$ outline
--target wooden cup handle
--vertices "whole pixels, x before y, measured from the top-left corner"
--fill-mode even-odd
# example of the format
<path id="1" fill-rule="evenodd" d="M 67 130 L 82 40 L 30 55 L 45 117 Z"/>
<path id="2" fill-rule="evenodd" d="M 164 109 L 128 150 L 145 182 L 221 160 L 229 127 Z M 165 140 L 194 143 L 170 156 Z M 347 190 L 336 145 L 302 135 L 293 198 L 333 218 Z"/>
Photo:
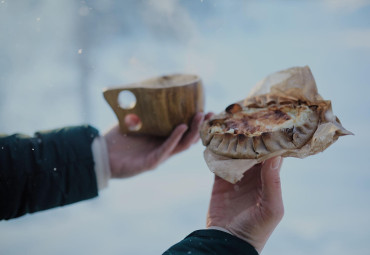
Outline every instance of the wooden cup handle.
<path id="1" fill-rule="evenodd" d="M 125 121 L 125 117 L 129 114 L 134 114 L 138 116 L 140 119 L 140 114 L 138 111 L 138 106 L 137 108 L 138 103 L 138 99 L 137 90 L 134 88 L 118 88 L 116 89 L 108 89 L 103 92 L 103 94 L 106 100 L 113 110 L 117 117 L 119 121 L 120 129 L 123 133 L 135 133 L 139 132 L 142 124 L 143 126 L 142 119 L 139 127 L 138 125 L 138 129 L 131 129 L 126 125 Z M 131 108 L 124 109 L 126 108 L 121 107 L 119 100 L 119 94 L 123 91 L 128 91 L 132 93 L 135 97 L 136 101 L 135 105 Z"/>

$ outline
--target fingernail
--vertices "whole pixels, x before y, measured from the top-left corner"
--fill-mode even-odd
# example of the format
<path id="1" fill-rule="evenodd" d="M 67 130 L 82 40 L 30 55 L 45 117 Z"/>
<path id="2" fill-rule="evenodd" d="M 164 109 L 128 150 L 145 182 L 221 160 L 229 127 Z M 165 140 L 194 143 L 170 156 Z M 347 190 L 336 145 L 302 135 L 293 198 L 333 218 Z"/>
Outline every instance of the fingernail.
<path id="1" fill-rule="evenodd" d="M 275 158 L 274 158 L 271 164 L 271 168 L 275 170 L 278 169 L 279 169 L 280 164 L 281 160 L 281 157 L 279 156 Z"/>

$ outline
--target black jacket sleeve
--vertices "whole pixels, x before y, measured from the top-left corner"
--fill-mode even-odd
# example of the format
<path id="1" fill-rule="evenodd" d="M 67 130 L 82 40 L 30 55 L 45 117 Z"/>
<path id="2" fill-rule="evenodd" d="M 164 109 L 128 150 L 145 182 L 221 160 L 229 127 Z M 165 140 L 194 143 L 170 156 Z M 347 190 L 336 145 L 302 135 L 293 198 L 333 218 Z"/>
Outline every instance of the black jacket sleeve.
<path id="1" fill-rule="evenodd" d="M 9 219 L 21 216 L 25 214 L 73 203 L 82 200 L 91 198 L 97 196 L 97 186 L 92 153 L 91 148 L 91 144 L 94 138 L 98 135 L 98 131 L 94 128 L 90 126 L 77 126 L 36 133 L 34 137 L 30 137 L 19 134 L 8 136 L 0 136 L 0 219 Z"/>
<path id="2" fill-rule="evenodd" d="M 184 239 L 167 250 L 163 255 L 189 255 L 187 254 L 196 255 L 259 255 L 255 248 L 243 240 L 239 238 L 222 231 L 208 229 L 210 230 L 199 230 L 195 231 L 189 235 Z"/>

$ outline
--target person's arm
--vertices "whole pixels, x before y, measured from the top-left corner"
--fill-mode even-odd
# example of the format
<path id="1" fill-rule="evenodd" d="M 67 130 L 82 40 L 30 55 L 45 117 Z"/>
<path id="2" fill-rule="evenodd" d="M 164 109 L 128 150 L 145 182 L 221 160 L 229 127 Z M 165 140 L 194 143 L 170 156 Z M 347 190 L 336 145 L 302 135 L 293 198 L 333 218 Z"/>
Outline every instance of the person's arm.
<path id="1" fill-rule="evenodd" d="M 0 219 L 9 219 L 18 217 L 25 214 L 65 205 L 97 196 L 98 192 L 96 182 L 96 176 L 94 170 L 94 163 L 91 148 L 92 141 L 98 136 L 98 131 L 94 128 L 90 126 L 77 126 L 36 133 L 33 137 L 18 134 L 0 137 Z"/>
<path id="2" fill-rule="evenodd" d="M 188 148 L 199 139 L 199 130 L 204 118 L 203 113 L 196 113 L 190 126 L 182 124 L 175 128 L 170 137 L 159 137 L 140 135 L 125 135 L 120 132 L 117 125 L 102 136 L 98 136 L 98 131 L 90 126 L 69 127 L 45 132 L 39 132 L 33 137 L 18 134 L 9 136 L 0 136 L 0 220 L 15 218 L 25 214 L 65 205 L 98 196 L 98 190 L 106 187 L 109 178 L 120 178 L 129 177 L 153 169 L 167 158 Z M 209 118 L 209 114 L 204 117 Z"/>
<path id="3" fill-rule="evenodd" d="M 243 179 L 236 184 L 232 184 L 216 176 L 213 188 L 207 219 L 207 229 L 200 232 L 195 232 L 170 248 L 163 254 L 168 255 L 183 255 L 187 254 L 200 255 L 211 254 L 224 255 L 232 254 L 255 255 L 261 252 L 269 237 L 282 218 L 284 213 L 284 208 L 282 198 L 280 177 L 281 157 L 276 157 L 254 166 L 245 173 Z"/>
<path id="4" fill-rule="evenodd" d="M 253 246 L 260 254 L 268 239 L 284 215 L 284 209 L 281 186 L 280 175 L 280 170 L 282 163 L 282 157 L 275 157 L 253 167 L 246 172 L 242 180 L 233 185 L 218 177 L 215 178 L 210 205 L 207 218 L 207 227 L 217 226 L 225 229 L 234 235 L 247 242 Z"/>

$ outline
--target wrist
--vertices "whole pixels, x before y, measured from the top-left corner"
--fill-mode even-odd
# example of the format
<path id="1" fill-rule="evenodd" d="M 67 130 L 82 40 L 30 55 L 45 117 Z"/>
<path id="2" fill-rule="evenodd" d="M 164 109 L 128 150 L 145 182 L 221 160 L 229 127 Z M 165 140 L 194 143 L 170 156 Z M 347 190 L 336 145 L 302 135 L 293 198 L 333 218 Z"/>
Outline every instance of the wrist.
<path id="1" fill-rule="evenodd" d="M 206 228 L 209 229 L 222 231 L 229 234 L 233 235 L 231 232 L 226 229 L 222 227 L 214 226 L 210 226 Z"/>

